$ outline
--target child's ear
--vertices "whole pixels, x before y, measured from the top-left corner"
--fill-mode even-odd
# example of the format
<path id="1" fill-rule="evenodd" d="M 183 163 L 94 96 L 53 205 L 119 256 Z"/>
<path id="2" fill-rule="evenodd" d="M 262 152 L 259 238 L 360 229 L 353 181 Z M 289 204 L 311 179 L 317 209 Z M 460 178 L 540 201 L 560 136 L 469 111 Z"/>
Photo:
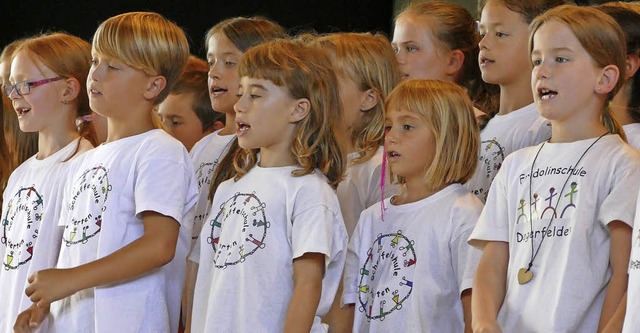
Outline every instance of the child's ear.
<path id="1" fill-rule="evenodd" d="M 370 110 L 375 107 L 378 103 L 380 99 L 378 92 L 377 92 L 373 89 L 368 89 L 365 93 L 363 100 L 360 106 L 360 111 L 361 111 L 365 112 Z"/>
<path id="2" fill-rule="evenodd" d="M 464 64 L 465 56 L 463 52 L 459 50 L 453 50 L 449 55 L 448 63 L 447 66 L 446 71 L 445 71 L 447 75 L 454 75 L 459 72 L 463 65 Z"/>
<path id="3" fill-rule="evenodd" d="M 289 117 L 289 121 L 292 123 L 298 122 L 306 117 L 310 111 L 310 101 L 305 98 L 295 100 L 293 105 L 293 109 Z"/>
<path id="4" fill-rule="evenodd" d="M 626 56 L 626 58 L 625 79 L 627 80 L 634 76 L 635 74 L 638 70 L 640 66 L 640 57 L 634 54 L 630 54 Z"/>
<path id="5" fill-rule="evenodd" d="M 62 103 L 67 104 L 75 99 L 79 95 L 81 88 L 80 84 L 78 80 L 72 77 L 73 78 L 70 78 L 66 79 L 65 84 L 66 83 L 65 89 L 62 95 L 62 100 L 61 98 Z"/>
<path id="6" fill-rule="evenodd" d="M 156 98 L 163 90 L 166 86 L 166 78 L 162 76 L 153 76 L 149 78 L 148 84 L 143 93 L 143 96 L 148 100 L 152 100 Z"/>
<path id="7" fill-rule="evenodd" d="M 595 88 L 595 92 L 599 94 L 606 94 L 612 91 L 616 85 L 619 78 L 619 70 L 617 66 L 613 65 L 606 65 L 602 70 L 601 75 L 596 84 Z"/>

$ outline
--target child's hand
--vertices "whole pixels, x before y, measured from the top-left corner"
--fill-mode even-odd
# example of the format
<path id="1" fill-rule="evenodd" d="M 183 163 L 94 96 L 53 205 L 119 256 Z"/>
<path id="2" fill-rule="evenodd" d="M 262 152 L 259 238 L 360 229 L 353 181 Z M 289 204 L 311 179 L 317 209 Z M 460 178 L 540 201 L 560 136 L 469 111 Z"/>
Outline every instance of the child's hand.
<path id="1" fill-rule="evenodd" d="M 13 328 L 15 333 L 23 333 L 32 332 L 37 329 L 46 317 L 49 312 L 49 306 L 41 308 L 34 303 L 27 309 L 18 315 L 15 323 Z"/>
<path id="2" fill-rule="evenodd" d="M 76 285 L 73 281 L 74 275 L 67 269 L 45 269 L 32 274 L 28 279 L 29 285 L 25 290 L 26 294 L 33 303 L 37 304 L 38 307 L 43 308 L 48 307 L 53 302 L 74 294 L 77 290 L 75 289 Z"/>

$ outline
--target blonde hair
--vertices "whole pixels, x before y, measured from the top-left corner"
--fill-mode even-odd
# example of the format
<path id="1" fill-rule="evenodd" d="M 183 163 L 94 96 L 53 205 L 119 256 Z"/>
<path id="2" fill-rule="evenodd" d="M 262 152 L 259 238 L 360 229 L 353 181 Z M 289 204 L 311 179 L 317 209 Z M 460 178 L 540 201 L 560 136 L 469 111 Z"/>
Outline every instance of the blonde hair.
<path id="1" fill-rule="evenodd" d="M 426 186 L 432 189 L 438 189 L 453 183 L 464 183 L 470 179 L 474 172 L 478 161 L 477 156 L 480 142 L 479 131 L 475 118 L 472 103 L 464 89 L 454 83 L 435 80 L 408 80 L 398 85 L 389 96 L 386 103 L 386 110 L 406 110 L 416 113 L 427 125 L 433 134 L 435 142 L 435 153 L 433 161 L 426 169 L 424 178 Z M 394 183 L 405 183 L 403 177 L 394 175 L 393 170 L 390 170 L 390 177 Z"/>
<path id="2" fill-rule="evenodd" d="M 166 86 L 156 98 L 153 104 L 159 104 L 164 100 L 180 75 L 189 57 L 189 47 L 187 39 L 182 29 L 159 14 L 151 12 L 131 12 L 112 17 L 103 22 L 98 28 L 93 38 L 93 47 L 96 52 L 103 55 L 121 60 L 127 65 L 141 70 L 148 75 L 160 75 L 166 79 Z"/>
<path id="3" fill-rule="evenodd" d="M 299 121 L 295 136 L 291 143 L 291 152 L 300 168 L 292 172 L 293 177 L 313 173 L 316 168 L 326 176 L 330 185 L 335 189 L 343 175 L 345 168 L 345 153 L 338 137 L 338 126 L 341 116 L 341 105 L 337 88 L 337 80 L 328 56 L 322 49 L 298 42 L 283 40 L 274 40 L 249 49 L 242 58 L 239 68 L 240 76 L 268 80 L 281 87 L 285 87 L 293 99 L 307 98 L 310 103 L 310 112 L 303 120 Z M 235 155 L 234 164 L 237 173 L 234 179 L 238 180 L 256 164 L 257 150 L 240 149 Z"/>
<path id="4" fill-rule="evenodd" d="M 373 35 L 369 33 L 337 33 L 317 38 L 315 42 L 329 51 L 336 73 L 352 80 L 356 83 L 361 91 L 372 89 L 379 95 L 378 103 L 370 110 L 366 111 L 352 131 L 350 139 L 358 156 L 353 163 L 363 163 L 371 159 L 376 153 L 378 147 L 384 144 L 384 101 L 399 81 L 399 67 L 393 50 L 388 39 L 380 34 Z"/>
<path id="5" fill-rule="evenodd" d="M 90 109 L 86 85 L 87 78 L 91 63 L 91 45 L 86 41 L 75 36 L 63 33 L 48 33 L 23 40 L 14 53 L 14 58 L 16 54 L 23 52 L 39 67 L 40 63 L 64 79 L 75 78 L 79 83 L 79 91 L 75 101 L 77 108 L 76 117 L 91 115 L 93 111 Z M 98 144 L 97 136 L 92 122 L 82 122 L 78 127 L 78 132 L 94 146 Z M 37 68 L 41 71 L 43 68 Z M 79 143 L 76 151 L 79 147 Z"/>
<path id="6" fill-rule="evenodd" d="M 624 33 L 616 21 L 610 16 L 595 8 L 589 7 L 581 7 L 573 5 L 561 5 L 535 18 L 530 26 L 529 49 L 530 54 L 534 47 L 534 36 L 538 29 L 545 23 L 553 21 L 566 25 L 572 32 L 597 66 L 601 68 L 610 65 L 616 66 L 619 71 L 619 78 L 614 88 L 607 95 L 602 108 L 601 120 L 606 129 L 613 134 L 619 134 L 626 142 L 626 137 L 622 128 L 611 112 L 608 104 L 624 84 L 624 73 L 626 66 L 626 47 Z"/>

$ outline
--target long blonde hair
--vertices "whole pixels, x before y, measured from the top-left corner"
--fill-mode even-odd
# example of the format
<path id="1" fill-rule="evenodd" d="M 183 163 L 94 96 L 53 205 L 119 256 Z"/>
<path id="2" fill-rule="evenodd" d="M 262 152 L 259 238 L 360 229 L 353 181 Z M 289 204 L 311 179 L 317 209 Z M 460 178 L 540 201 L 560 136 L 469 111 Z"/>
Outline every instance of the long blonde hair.
<path id="1" fill-rule="evenodd" d="M 477 155 L 480 140 L 478 127 L 474 116 L 473 105 L 468 95 L 463 88 L 454 83 L 435 80 L 408 80 L 397 86 L 389 96 L 386 103 L 386 109 L 389 113 L 395 110 L 406 110 L 416 113 L 427 125 L 433 134 L 436 149 L 433 161 L 426 169 L 424 179 L 426 186 L 431 189 L 438 189 L 453 183 L 464 183 L 472 177 L 478 161 Z M 396 175 L 390 169 L 390 176 L 393 182 L 402 184 L 406 181 L 401 177 Z"/>
<path id="2" fill-rule="evenodd" d="M 300 168 L 292 172 L 293 177 L 313 173 L 316 168 L 326 176 L 330 185 L 335 189 L 344 174 L 346 157 L 338 136 L 338 125 L 341 118 L 341 105 L 337 85 L 337 80 L 328 56 L 322 49 L 299 42 L 284 40 L 276 40 L 261 44 L 248 50 L 244 55 L 239 66 L 240 76 L 272 81 L 275 85 L 286 88 L 293 99 L 307 98 L 311 106 L 308 114 L 303 120 L 299 121 L 295 136 L 291 143 L 291 152 Z M 258 150 L 240 149 L 233 160 L 236 172 L 235 180 L 239 179 L 256 165 Z"/>
<path id="3" fill-rule="evenodd" d="M 369 33 L 336 33 L 314 39 L 320 46 L 325 48 L 330 52 L 334 67 L 338 75 L 342 75 L 354 81 L 362 92 L 371 89 L 378 94 L 379 98 L 378 102 L 372 109 L 365 112 L 352 131 L 350 139 L 358 156 L 352 161 L 357 164 L 367 162 L 375 155 L 378 148 L 384 144 L 384 101 L 399 81 L 399 67 L 393 50 L 388 39 L 380 34 L 373 35 Z"/>
<path id="4" fill-rule="evenodd" d="M 596 65 L 602 68 L 609 65 L 613 65 L 617 67 L 620 73 L 618 78 L 624 78 L 624 73 L 626 66 L 626 47 L 624 34 L 621 28 L 612 17 L 595 8 L 570 5 L 561 5 L 535 18 L 530 26 L 529 49 L 530 54 L 534 47 L 534 35 L 543 24 L 551 21 L 555 21 L 565 25 L 569 28 L 593 60 Z M 606 96 L 602 109 L 601 120 L 606 129 L 613 134 L 619 134 L 626 142 L 626 136 L 621 126 L 614 117 L 608 105 L 624 84 L 624 79 L 618 79 L 614 88 Z"/>

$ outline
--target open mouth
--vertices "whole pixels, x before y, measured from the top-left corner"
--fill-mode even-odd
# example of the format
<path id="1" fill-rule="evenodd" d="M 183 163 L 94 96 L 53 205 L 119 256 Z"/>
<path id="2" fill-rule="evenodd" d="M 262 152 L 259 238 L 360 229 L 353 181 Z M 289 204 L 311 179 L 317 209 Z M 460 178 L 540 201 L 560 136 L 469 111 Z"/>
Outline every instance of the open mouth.
<path id="1" fill-rule="evenodd" d="M 486 65 L 494 63 L 494 61 L 490 59 L 486 58 L 482 58 L 481 57 L 480 62 L 481 67 L 482 65 Z"/>
<path id="2" fill-rule="evenodd" d="M 229 90 L 220 87 L 214 86 L 213 86 L 211 90 L 211 95 L 215 97 L 222 95 L 228 91 Z"/>
<path id="3" fill-rule="evenodd" d="M 387 157 L 390 159 L 394 159 L 399 157 L 402 156 L 398 153 L 394 151 L 388 151 L 387 153 Z"/>
<path id="4" fill-rule="evenodd" d="M 541 100 L 548 100 L 554 98 L 557 94 L 557 92 L 544 88 L 538 90 L 538 93 Z"/>
<path id="5" fill-rule="evenodd" d="M 98 91 L 94 89 L 89 89 L 89 94 L 92 96 L 97 96 L 102 94 Z"/>
<path id="6" fill-rule="evenodd" d="M 236 122 L 237 134 L 239 136 L 241 136 L 245 134 L 249 131 L 251 127 L 249 124 L 242 122 Z"/>
<path id="7" fill-rule="evenodd" d="M 31 110 L 31 108 L 18 107 L 20 108 L 16 108 L 15 110 L 18 116 L 19 117 L 23 116 Z"/>

